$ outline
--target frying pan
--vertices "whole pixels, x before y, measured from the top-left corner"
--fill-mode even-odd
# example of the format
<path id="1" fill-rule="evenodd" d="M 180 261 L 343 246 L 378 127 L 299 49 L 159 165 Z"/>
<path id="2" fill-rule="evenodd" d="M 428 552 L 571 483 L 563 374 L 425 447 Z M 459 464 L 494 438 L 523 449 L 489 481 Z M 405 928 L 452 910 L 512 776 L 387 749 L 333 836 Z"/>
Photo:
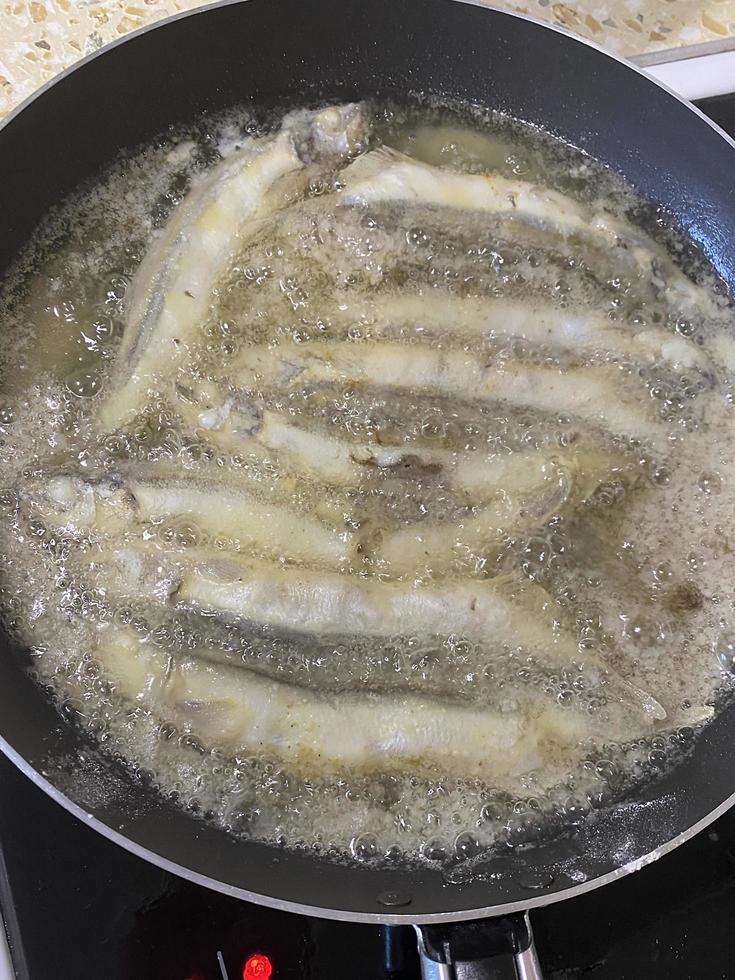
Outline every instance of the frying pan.
<path id="1" fill-rule="evenodd" d="M 735 144 L 697 111 L 629 65 L 584 42 L 531 20 L 460 0 L 227 0 L 135 34 L 88 58 L 42 90 L 6 120 L 0 132 L 0 270 L 7 267 L 49 208 L 110 164 L 122 150 L 148 142 L 172 125 L 243 102 L 264 107 L 381 95 L 403 99 L 419 92 L 470 100 L 536 124 L 594 156 L 628 179 L 645 197 L 665 208 L 692 237 L 729 287 L 735 282 Z M 427 924 L 506 915 L 585 892 L 645 865 L 697 833 L 735 801 L 735 711 L 728 707 L 710 724 L 681 764 L 631 797 L 597 813 L 565 838 L 491 857 L 472 877 L 429 869 L 367 869 L 237 839 L 164 802 L 91 745 L 62 718 L 24 671 L 24 654 L 6 636 L 0 637 L 0 742 L 5 753 L 54 799 L 118 844 L 168 870 L 233 896 L 311 915 L 366 922 Z"/>

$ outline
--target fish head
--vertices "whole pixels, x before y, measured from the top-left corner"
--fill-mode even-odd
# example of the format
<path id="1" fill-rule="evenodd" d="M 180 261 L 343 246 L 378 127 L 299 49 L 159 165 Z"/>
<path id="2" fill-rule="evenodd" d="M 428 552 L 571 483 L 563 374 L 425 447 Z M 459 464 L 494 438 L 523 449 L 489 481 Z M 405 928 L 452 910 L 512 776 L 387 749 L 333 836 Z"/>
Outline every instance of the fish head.
<path id="1" fill-rule="evenodd" d="M 285 117 L 283 129 L 290 132 L 296 153 L 305 164 L 337 162 L 358 152 L 363 148 L 369 129 L 369 117 L 364 103 L 349 103 L 338 106 L 331 106 L 317 110 L 296 110 Z"/>

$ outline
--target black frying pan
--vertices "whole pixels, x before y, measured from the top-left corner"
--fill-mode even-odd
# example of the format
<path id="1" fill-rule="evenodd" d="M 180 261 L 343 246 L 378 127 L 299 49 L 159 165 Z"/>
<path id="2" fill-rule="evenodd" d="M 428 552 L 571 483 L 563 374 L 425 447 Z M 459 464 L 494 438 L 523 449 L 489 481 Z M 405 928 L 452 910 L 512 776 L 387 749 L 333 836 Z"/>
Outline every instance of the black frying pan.
<path id="1" fill-rule="evenodd" d="M 180 16 L 114 44 L 63 75 L 5 121 L 0 133 L 0 270 L 9 264 L 49 207 L 114 160 L 119 151 L 149 141 L 170 126 L 244 101 L 263 106 L 380 95 L 401 98 L 420 92 L 472 100 L 544 127 L 618 170 L 647 197 L 665 207 L 692 236 L 727 283 L 735 283 L 735 145 L 700 114 L 630 66 L 560 32 L 520 17 L 457 0 L 226 0 L 197 13 Z M 735 801 L 735 713 L 729 708 L 715 719 L 684 763 L 631 800 L 599 813 L 570 838 L 491 859 L 472 880 L 448 883 L 439 871 L 378 870 L 341 866 L 234 838 L 170 807 L 98 754 L 58 714 L 22 671 L 22 652 L 0 637 L 0 741 L 6 753 L 51 796 L 114 841 L 162 867 L 231 895 L 320 916 L 371 922 L 443 922 L 496 915 L 547 903 L 599 886 L 646 863 L 690 837 Z"/>

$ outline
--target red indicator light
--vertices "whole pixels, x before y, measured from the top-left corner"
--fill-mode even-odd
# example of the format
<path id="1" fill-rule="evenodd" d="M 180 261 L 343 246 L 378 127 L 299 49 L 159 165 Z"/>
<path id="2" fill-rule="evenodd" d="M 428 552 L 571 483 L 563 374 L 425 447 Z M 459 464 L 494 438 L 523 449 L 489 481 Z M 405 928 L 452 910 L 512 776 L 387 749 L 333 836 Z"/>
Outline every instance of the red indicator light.
<path id="1" fill-rule="evenodd" d="M 269 980 L 273 972 L 273 968 L 270 959 L 264 954 L 257 953 L 250 956 L 244 964 L 242 975 L 244 980 Z"/>

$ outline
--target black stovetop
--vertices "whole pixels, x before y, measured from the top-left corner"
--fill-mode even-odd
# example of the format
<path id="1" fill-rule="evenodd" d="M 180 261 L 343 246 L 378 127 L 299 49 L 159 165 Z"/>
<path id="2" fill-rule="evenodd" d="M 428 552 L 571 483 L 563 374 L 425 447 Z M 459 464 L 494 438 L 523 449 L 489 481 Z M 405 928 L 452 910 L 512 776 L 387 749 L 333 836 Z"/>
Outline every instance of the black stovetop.
<path id="1" fill-rule="evenodd" d="M 391 938 L 394 954 L 404 952 L 403 968 L 390 973 L 385 966 L 385 935 L 376 927 L 311 919 L 248 904 L 204 889 L 158 869 L 109 842 L 55 804 L 0 755 L 0 902 L 5 910 L 13 957 L 21 980 L 223 980 L 216 953 L 222 952 L 229 980 L 242 980 L 244 962 L 254 953 L 267 954 L 273 966 L 272 980 L 418 980 L 418 968 L 412 931 L 404 926 Z M 656 863 L 607 887 L 530 914 L 545 980 L 716 980 L 735 977 L 735 811 L 731 811 L 705 832 Z"/>
<path id="2" fill-rule="evenodd" d="M 412 931 L 406 927 L 394 930 L 313 919 L 251 905 L 196 886 L 158 869 L 106 840 L 56 805 L 0 755 L 0 899 L 18 980 L 223 980 L 221 961 L 230 980 L 241 980 L 247 959 L 262 953 L 272 962 L 272 980 L 414 980 L 419 974 Z M 531 917 L 545 980 L 718 980 L 735 976 L 735 811 L 730 812 L 687 844 L 639 872 L 589 894 L 533 912 Z M 706 101 L 701 107 L 726 129 L 735 133 L 735 95 Z"/>

